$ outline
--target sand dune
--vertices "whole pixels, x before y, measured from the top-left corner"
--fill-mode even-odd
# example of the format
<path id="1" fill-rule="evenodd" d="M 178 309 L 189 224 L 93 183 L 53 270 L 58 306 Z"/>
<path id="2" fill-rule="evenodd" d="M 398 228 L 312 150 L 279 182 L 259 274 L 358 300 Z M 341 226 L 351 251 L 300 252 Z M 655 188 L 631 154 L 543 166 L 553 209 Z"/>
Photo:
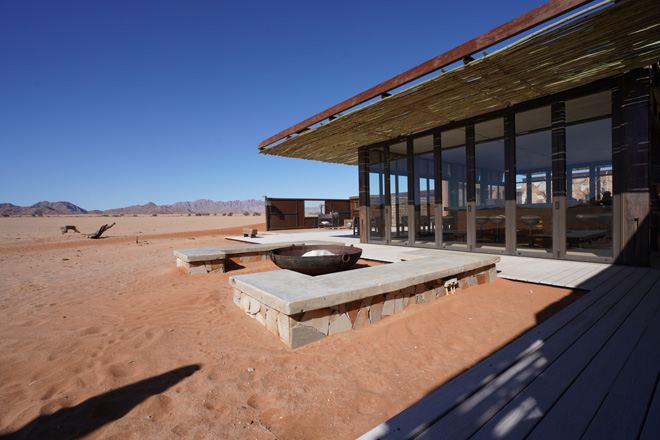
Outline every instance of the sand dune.
<path id="1" fill-rule="evenodd" d="M 160 223 L 161 218 L 142 217 L 127 226 L 118 223 L 105 240 L 62 240 L 57 228 L 63 219 L 22 219 L 35 223 L 8 225 L 21 219 L 0 219 L 0 353 L 0 438 L 62 438 L 117 439 L 166 438 L 352 439 L 399 412 L 553 312 L 552 305 L 568 297 L 572 292 L 499 280 L 429 304 L 416 305 L 399 314 L 353 332 L 336 335 L 293 351 L 284 347 L 257 322 L 246 316 L 233 303 L 227 280 L 231 274 L 278 270 L 270 261 L 247 263 L 240 270 L 222 274 L 188 275 L 175 267 L 173 249 L 236 244 L 220 238 L 241 225 L 225 217 L 211 226 L 193 217 L 176 217 Z M 140 243 L 135 243 L 136 230 L 142 231 Z"/>

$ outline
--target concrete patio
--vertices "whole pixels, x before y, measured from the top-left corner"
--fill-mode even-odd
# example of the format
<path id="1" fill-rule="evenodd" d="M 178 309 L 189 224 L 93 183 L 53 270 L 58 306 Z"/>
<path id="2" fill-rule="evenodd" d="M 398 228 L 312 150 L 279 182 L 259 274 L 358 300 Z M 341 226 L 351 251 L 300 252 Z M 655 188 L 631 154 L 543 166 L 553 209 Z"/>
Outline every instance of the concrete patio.
<path id="1" fill-rule="evenodd" d="M 561 260 L 554 260 L 494 254 L 489 254 L 500 257 L 500 261 L 497 265 L 498 277 L 514 280 L 548 285 L 567 288 L 576 288 L 590 290 L 589 281 L 597 275 L 607 269 L 618 267 L 606 264 Z M 415 251 L 441 255 L 450 251 L 428 248 L 360 243 L 358 236 L 352 234 L 351 229 L 319 229 L 311 230 L 288 231 L 261 233 L 254 238 L 239 236 L 225 238 L 246 243 L 261 244 L 269 244 L 289 241 L 296 242 L 317 241 L 343 243 L 348 246 L 352 244 L 363 249 L 362 258 L 369 260 L 392 263 L 402 261 L 402 254 Z"/>
<path id="2" fill-rule="evenodd" d="M 660 273 L 657 269 L 505 256 L 500 256 L 498 276 L 515 280 L 589 290 L 582 298 L 466 371 L 438 388 L 423 399 L 363 435 L 363 440 L 444 438 L 459 439 L 660 439 L 660 353 L 656 347 L 660 338 Z M 321 230 L 256 237 L 256 242 L 280 241 L 287 235 L 308 239 L 334 240 L 357 244 L 357 238 L 342 230 Z M 360 244 L 366 258 L 382 261 L 400 261 L 400 255 L 413 248 Z M 446 252 L 441 250 L 423 252 Z"/>

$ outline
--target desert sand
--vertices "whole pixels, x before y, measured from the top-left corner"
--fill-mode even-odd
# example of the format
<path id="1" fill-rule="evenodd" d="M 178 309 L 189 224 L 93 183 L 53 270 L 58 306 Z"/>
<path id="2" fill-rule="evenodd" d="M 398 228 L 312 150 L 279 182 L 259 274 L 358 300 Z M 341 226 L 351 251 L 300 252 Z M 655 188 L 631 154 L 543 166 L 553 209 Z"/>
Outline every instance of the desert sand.
<path id="1" fill-rule="evenodd" d="M 176 267 L 172 250 L 237 244 L 221 237 L 240 234 L 241 226 L 263 222 L 263 217 L 142 216 L 114 218 L 96 217 L 0 218 L 0 438 L 167 439 L 171 438 L 218 439 L 353 439 L 388 419 L 582 295 L 578 292 L 502 280 L 471 288 L 431 303 L 417 305 L 360 330 L 335 335 L 292 351 L 285 347 L 257 322 L 234 306 L 228 276 L 277 269 L 270 261 L 246 263 L 243 268 L 223 274 L 188 275 Z M 88 240 L 76 234 L 61 235 L 59 225 L 74 224 L 84 233 L 114 221 L 118 223 L 100 240 Z"/>

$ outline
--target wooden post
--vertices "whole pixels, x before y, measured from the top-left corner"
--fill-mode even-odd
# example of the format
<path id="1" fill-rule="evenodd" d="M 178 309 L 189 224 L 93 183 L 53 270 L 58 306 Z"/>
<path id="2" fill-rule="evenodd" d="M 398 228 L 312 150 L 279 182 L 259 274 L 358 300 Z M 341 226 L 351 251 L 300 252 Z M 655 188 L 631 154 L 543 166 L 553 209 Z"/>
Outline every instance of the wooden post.
<path id="1" fill-rule="evenodd" d="M 435 244 L 438 248 L 442 247 L 443 233 L 442 227 L 443 223 L 443 218 L 442 205 L 443 201 L 442 196 L 442 172 L 441 133 L 436 131 L 433 135 L 434 170 L 435 184 L 434 211 L 435 209 Z"/>
<path id="2" fill-rule="evenodd" d="M 466 127 L 466 174 L 467 192 L 466 203 L 467 201 L 466 212 L 467 242 L 468 250 L 475 250 L 477 240 L 476 221 L 476 183 L 475 160 L 475 130 L 474 123 L 469 123 Z"/>
<path id="3" fill-rule="evenodd" d="M 512 111 L 508 111 L 504 116 L 505 148 L 505 231 L 506 254 L 516 255 L 517 239 L 516 225 L 517 221 L 516 214 L 516 181 L 515 158 L 516 154 L 515 125 L 515 115 Z"/>
<path id="4" fill-rule="evenodd" d="M 565 102 L 556 102 L 551 106 L 552 118 L 552 197 L 553 247 L 553 258 L 563 258 L 566 253 L 566 140 L 565 117 Z"/>
<path id="5" fill-rule="evenodd" d="M 360 243 L 367 243 L 369 239 L 368 219 L 370 214 L 369 211 L 369 194 L 367 156 L 367 152 L 365 148 L 361 148 L 358 152 L 358 161 L 359 205 L 359 231 Z"/>
<path id="6" fill-rule="evenodd" d="M 619 167 L 621 183 L 619 187 L 622 211 L 621 226 L 622 249 L 617 262 L 629 265 L 642 266 L 649 266 L 649 223 L 650 205 L 649 182 L 649 117 L 650 81 L 648 69 L 641 68 L 629 72 L 623 75 L 621 85 L 621 101 L 619 106 L 613 109 L 613 120 L 614 132 L 620 136 L 616 143 L 619 151 L 615 151 L 615 155 L 623 166 Z"/>

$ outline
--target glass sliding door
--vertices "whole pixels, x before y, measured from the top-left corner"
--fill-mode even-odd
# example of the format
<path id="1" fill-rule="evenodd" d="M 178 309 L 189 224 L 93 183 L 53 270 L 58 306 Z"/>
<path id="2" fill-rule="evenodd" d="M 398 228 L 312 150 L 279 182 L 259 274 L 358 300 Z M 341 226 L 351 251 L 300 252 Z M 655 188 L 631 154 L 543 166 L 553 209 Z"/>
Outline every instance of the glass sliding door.
<path id="1" fill-rule="evenodd" d="M 504 184 L 505 167 L 504 144 L 504 122 L 502 118 L 475 124 L 475 178 L 476 210 L 476 248 L 504 250 L 505 246 L 505 225 L 506 227 Z"/>
<path id="2" fill-rule="evenodd" d="M 385 200 L 386 195 L 385 178 L 385 152 L 383 148 L 369 150 L 368 155 L 370 215 L 369 221 L 370 233 L 370 241 L 379 242 L 385 241 L 386 237 L 385 230 Z"/>
<path id="3" fill-rule="evenodd" d="M 611 106 L 611 93 L 607 91 L 566 102 L 566 163 L 567 177 L 566 236 L 567 256 L 613 257 L 612 222 L 612 177 Z"/>
<path id="4" fill-rule="evenodd" d="M 421 137 L 413 140 L 414 167 L 414 192 L 415 224 L 415 242 L 421 244 L 427 243 L 430 244 L 435 244 L 435 183 L 434 168 L 433 145 L 433 135 Z"/>
<path id="5" fill-rule="evenodd" d="M 557 95 L 553 102 L 545 97 L 536 109 L 530 101 L 502 111 L 399 138 L 405 140 L 368 149 L 366 163 L 369 189 L 368 228 L 371 242 L 434 246 L 439 242 L 443 248 L 589 261 L 612 262 L 621 228 L 614 229 L 613 213 L 619 225 L 622 216 L 619 197 L 613 198 L 614 180 L 613 173 L 619 164 L 613 162 L 612 91 L 608 90 L 588 95 Z M 553 167 L 555 174 L 555 197 L 553 197 Z"/>
<path id="6" fill-rule="evenodd" d="M 403 243 L 408 241 L 409 235 L 408 177 L 407 154 L 407 142 L 402 142 L 390 146 L 390 187 L 391 209 L 391 243 Z"/>
<path id="7" fill-rule="evenodd" d="M 442 168 L 442 213 L 443 247 L 467 249 L 467 198 L 466 139 L 465 128 L 446 131 L 441 134 L 442 150 L 441 154 Z"/>
<path id="8" fill-rule="evenodd" d="M 516 228 L 517 248 L 518 252 L 545 254 L 551 255 L 552 251 L 553 235 L 552 212 L 552 140 L 550 128 L 551 112 L 549 106 L 516 114 L 515 162 L 516 166 Z"/>

